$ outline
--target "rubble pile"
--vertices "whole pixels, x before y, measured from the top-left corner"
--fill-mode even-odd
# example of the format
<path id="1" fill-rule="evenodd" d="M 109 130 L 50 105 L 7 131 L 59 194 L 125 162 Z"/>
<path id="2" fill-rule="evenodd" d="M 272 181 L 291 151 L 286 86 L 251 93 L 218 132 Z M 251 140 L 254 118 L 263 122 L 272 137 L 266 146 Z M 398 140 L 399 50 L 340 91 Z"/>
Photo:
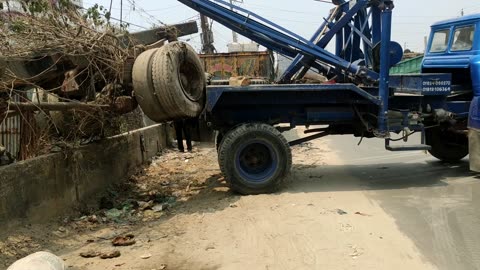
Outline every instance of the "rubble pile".
<path id="1" fill-rule="evenodd" d="M 22 131 L 28 139 L 22 141 L 31 145 L 21 149 L 30 149 L 30 153 L 20 154 L 25 158 L 36 156 L 51 151 L 53 143 L 61 147 L 77 145 L 83 141 L 95 138 L 118 134 L 130 130 L 124 127 L 131 125 L 120 116 L 138 111 L 131 84 L 125 83 L 130 78 L 134 59 L 132 46 L 123 25 L 118 26 L 109 23 L 109 13 L 102 7 L 97 5 L 85 10 L 74 5 L 69 0 L 55 1 L 23 1 L 23 12 L 0 13 L 0 80 L 0 124 L 10 117 L 20 116 L 28 130 Z M 138 125 L 139 120 L 135 120 L 132 129 L 143 127 Z M 137 118 L 141 119 L 140 113 L 133 113 Z"/>
<path id="2" fill-rule="evenodd" d="M 68 65 L 73 69 L 69 70 L 65 68 L 60 72 L 66 71 L 63 77 L 70 80 L 60 88 L 70 87 L 70 93 L 84 87 L 88 88 L 103 89 L 96 87 L 100 84 L 106 85 L 120 81 L 123 75 L 123 64 L 130 55 L 124 39 L 120 40 L 118 36 L 123 30 L 109 24 L 101 14 L 104 8 L 96 6 L 85 12 L 67 1 L 59 1 L 58 6 L 51 6 L 50 1 L 33 1 L 25 4 L 26 13 L 4 16 L 0 21 L 0 39 L 4 42 L 0 43 L 0 57 L 4 72 L 0 84 L 0 91 L 8 91 L 12 89 L 12 85 L 42 86 L 43 89 L 58 92 L 63 89 L 47 88 L 49 79 L 46 75 L 59 69 L 58 64 Z M 22 64 L 26 62 L 32 62 L 39 65 L 38 69 L 44 69 L 35 77 L 26 77 L 31 71 Z M 76 80 L 76 78 L 88 78 L 88 81 Z M 44 58 L 52 61 L 43 62 Z M 49 74 L 53 77 L 59 74 Z"/>

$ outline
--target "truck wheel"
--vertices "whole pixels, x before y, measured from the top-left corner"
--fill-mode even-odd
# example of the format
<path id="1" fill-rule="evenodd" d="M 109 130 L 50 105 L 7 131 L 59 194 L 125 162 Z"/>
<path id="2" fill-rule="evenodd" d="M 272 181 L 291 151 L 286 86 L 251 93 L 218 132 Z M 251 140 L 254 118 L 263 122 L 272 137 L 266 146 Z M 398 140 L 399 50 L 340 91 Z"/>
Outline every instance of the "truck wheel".
<path id="1" fill-rule="evenodd" d="M 215 146 L 217 151 L 217 155 L 219 167 L 221 172 L 225 175 L 225 173 L 222 162 L 220 162 L 220 153 L 223 143 L 223 139 L 225 136 L 225 134 L 224 133 L 220 131 L 216 131 L 215 142 Z"/>
<path id="2" fill-rule="evenodd" d="M 138 56 L 134 63 L 132 75 L 132 80 L 136 99 L 144 113 L 152 120 L 157 122 L 161 122 L 169 118 L 169 117 L 163 109 L 162 105 L 155 95 L 155 91 L 153 86 L 151 69 L 154 56 L 159 49 L 152 49 L 144 52 Z"/>
<path id="3" fill-rule="evenodd" d="M 217 152 L 218 152 L 223 141 L 223 139 L 225 135 L 224 133 L 220 131 L 216 131 L 215 134 L 215 144 Z"/>
<path id="4" fill-rule="evenodd" d="M 156 95 L 166 112 L 172 119 L 179 118 L 196 117 L 200 115 L 204 108 L 206 97 L 206 79 L 202 64 L 196 52 L 188 44 L 180 42 L 174 42 L 161 47 L 155 54 L 152 65 L 153 83 Z"/>
<path id="5" fill-rule="evenodd" d="M 215 144 L 217 151 L 217 155 L 219 167 L 221 172 L 225 175 L 225 171 L 223 165 L 224 165 L 220 160 L 220 153 L 223 145 L 224 139 L 227 135 L 231 133 L 231 132 L 236 129 L 231 129 L 228 131 L 216 131 Z"/>
<path id="6" fill-rule="evenodd" d="M 272 126 L 266 124 L 256 123 L 242 125 L 227 133 L 223 139 L 219 151 L 219 163 L 227 182 L 232 190 L 241 194 L 248 195 L 267 193 L 271 193 L 277 191 L 290 171 L 292 163 L 292 156 L 290 147 L 287 141 L 279 131 Z"/>
<path id="7" fill-rule="evenodd" d="M 426 143 L 433 148 L 428 152 L 436 158 L 442 161 L 449 162 L 457 162 L 467 156 L 469 152 L 468 145 L 468 137 L 460 133 L 456 133 L 447 129 L 438 127 L 440 128 L 432 128 L 426 130 Z"/>

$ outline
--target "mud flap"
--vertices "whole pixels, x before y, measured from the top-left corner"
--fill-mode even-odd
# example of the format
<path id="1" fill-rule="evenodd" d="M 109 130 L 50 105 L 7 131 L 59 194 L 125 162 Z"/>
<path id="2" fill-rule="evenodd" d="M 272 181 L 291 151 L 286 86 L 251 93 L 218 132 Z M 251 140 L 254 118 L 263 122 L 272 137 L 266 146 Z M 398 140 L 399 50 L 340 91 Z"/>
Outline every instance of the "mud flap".
<path id="1" fill-rule="evenodd" d="M 480 172 L 480 129 L 470 128 L 469 131 L 469 152 L 470 170 L 477 172 Z"/>

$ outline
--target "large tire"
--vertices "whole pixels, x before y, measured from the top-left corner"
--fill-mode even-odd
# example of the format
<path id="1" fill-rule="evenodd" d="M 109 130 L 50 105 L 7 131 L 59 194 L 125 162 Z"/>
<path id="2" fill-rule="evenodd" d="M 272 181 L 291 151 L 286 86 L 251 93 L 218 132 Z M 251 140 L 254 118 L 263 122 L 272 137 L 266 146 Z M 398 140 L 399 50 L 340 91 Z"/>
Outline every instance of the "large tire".
<path id="1" fill-rule="evenodd" d="M 188 44 L 180 42 L 172 42 L 160 48 L 155 55 L 152 66 L 153 82 L 155 92 L 166 113 L 173 119 L 178 118 L 199 117 L 204 108 L 206 97 L 206 79 L 202 64 L 197 54 Z"/>
<path id="2" fill-rule="evenodd" d="M 132 80 L 136 99 L 144 113 L 153 121 L 160 122 L 167 120 L 171 117 L 166 113 L 157 97 L 153 86 L 152 75 L 152 67 L 153 59 L 158 50 L 159 49 L 152 49 L 144 52 L 138 56 L 134 63 L 132 75 Z"/>
<path id="3" fill-rule="evenodd" d="M 449 130 L 445 128 L 440 127 L 436 128 L 426 129 L 426 144 L 431 146 L 433 148 L 428 152 L 436 158 L 442 161 L 449 162 L 457 162 L 464 158 L 468 155 L 469 151 L 468 143 L 468 139 L 467 135 L 466 135 Z"/>
<path id="4" fill-rule="evenodd" d="M 280 188 L 291 169 L 292 163 L 292 156 L 290 147 L 287 141 L 279 131 L 272 126 L 265 124 L 253 123 L 239 126 L 226 134 L 221 143 L 219 151 L 219 164 L 228 184 L 233 191 L 246 195 L 251 195 L 275 192 Z"/>
<path id="5" fill-rule="evenodd" d="M 222 150 L 223 143 L 226 136 L 227 135 L 235 129 L 231 129 L 231 130 L 227 132 L 217 131 L 216 134 L 215 140 L 215 144 L 217 151 L 217 155 L 219 167 L 223 175 L 225 175 L 224 164 L 221 162 L 220 157 L 220 153 L 226 150 Z"/>
<path id="6" fill-rule="evenodd" d="M 215 145 L 217 152 L 218 152 L 220 148 L 223 141 L 223 139 L 225 135 L 224 133 L 220 131 L 216 131 L 215 134 Z"/>

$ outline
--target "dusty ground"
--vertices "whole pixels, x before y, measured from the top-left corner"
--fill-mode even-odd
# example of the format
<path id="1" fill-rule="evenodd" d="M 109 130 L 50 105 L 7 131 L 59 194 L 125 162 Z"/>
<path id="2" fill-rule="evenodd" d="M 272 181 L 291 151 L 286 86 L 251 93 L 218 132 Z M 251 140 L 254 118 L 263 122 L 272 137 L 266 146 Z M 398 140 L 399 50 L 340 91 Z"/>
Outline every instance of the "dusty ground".
<path id="1" fill-rule="evenodd" d="M 106 206 L 122 210 L 116 211 L 106 209 L 79 219 L 72 217 L 59 223 L 54 222 L 47 227 L 21 227 L 0 243 L 1 258 L 6 265 L 15 257 L 32 251 L 49 249 L 62 257 L 71 269 L 287 269 L 435 269 L 416 247 L 415 243 L 398 228 L 396 222 L 376 201 L 369 198 L 361 184 L 352 180 L 348 171 L 336 170 L 334 175 L 322 167 L 342 165 L 342 161 L 328 146 L 333 144 L 327 140 L 320 140 L 294 148 L 294 170 L 287 186 L 278 194 L 242 197 L 230 193 L 219 173 L 215 150 L 199 147 L 194 154 L 182 154 L 170 151 L 154 162 L 143 174 L 132 178 L 128 185 L 102 202 Z M 108 252 L 120 250 L 120 257 L 106 260 L 80 257 L 81 252 Z M 112 247 L 111 240 L 117 235 L 134 234 L 135 245 L 123 247 Z M 159 205 L 166 209 L 159 210 Z"/>

